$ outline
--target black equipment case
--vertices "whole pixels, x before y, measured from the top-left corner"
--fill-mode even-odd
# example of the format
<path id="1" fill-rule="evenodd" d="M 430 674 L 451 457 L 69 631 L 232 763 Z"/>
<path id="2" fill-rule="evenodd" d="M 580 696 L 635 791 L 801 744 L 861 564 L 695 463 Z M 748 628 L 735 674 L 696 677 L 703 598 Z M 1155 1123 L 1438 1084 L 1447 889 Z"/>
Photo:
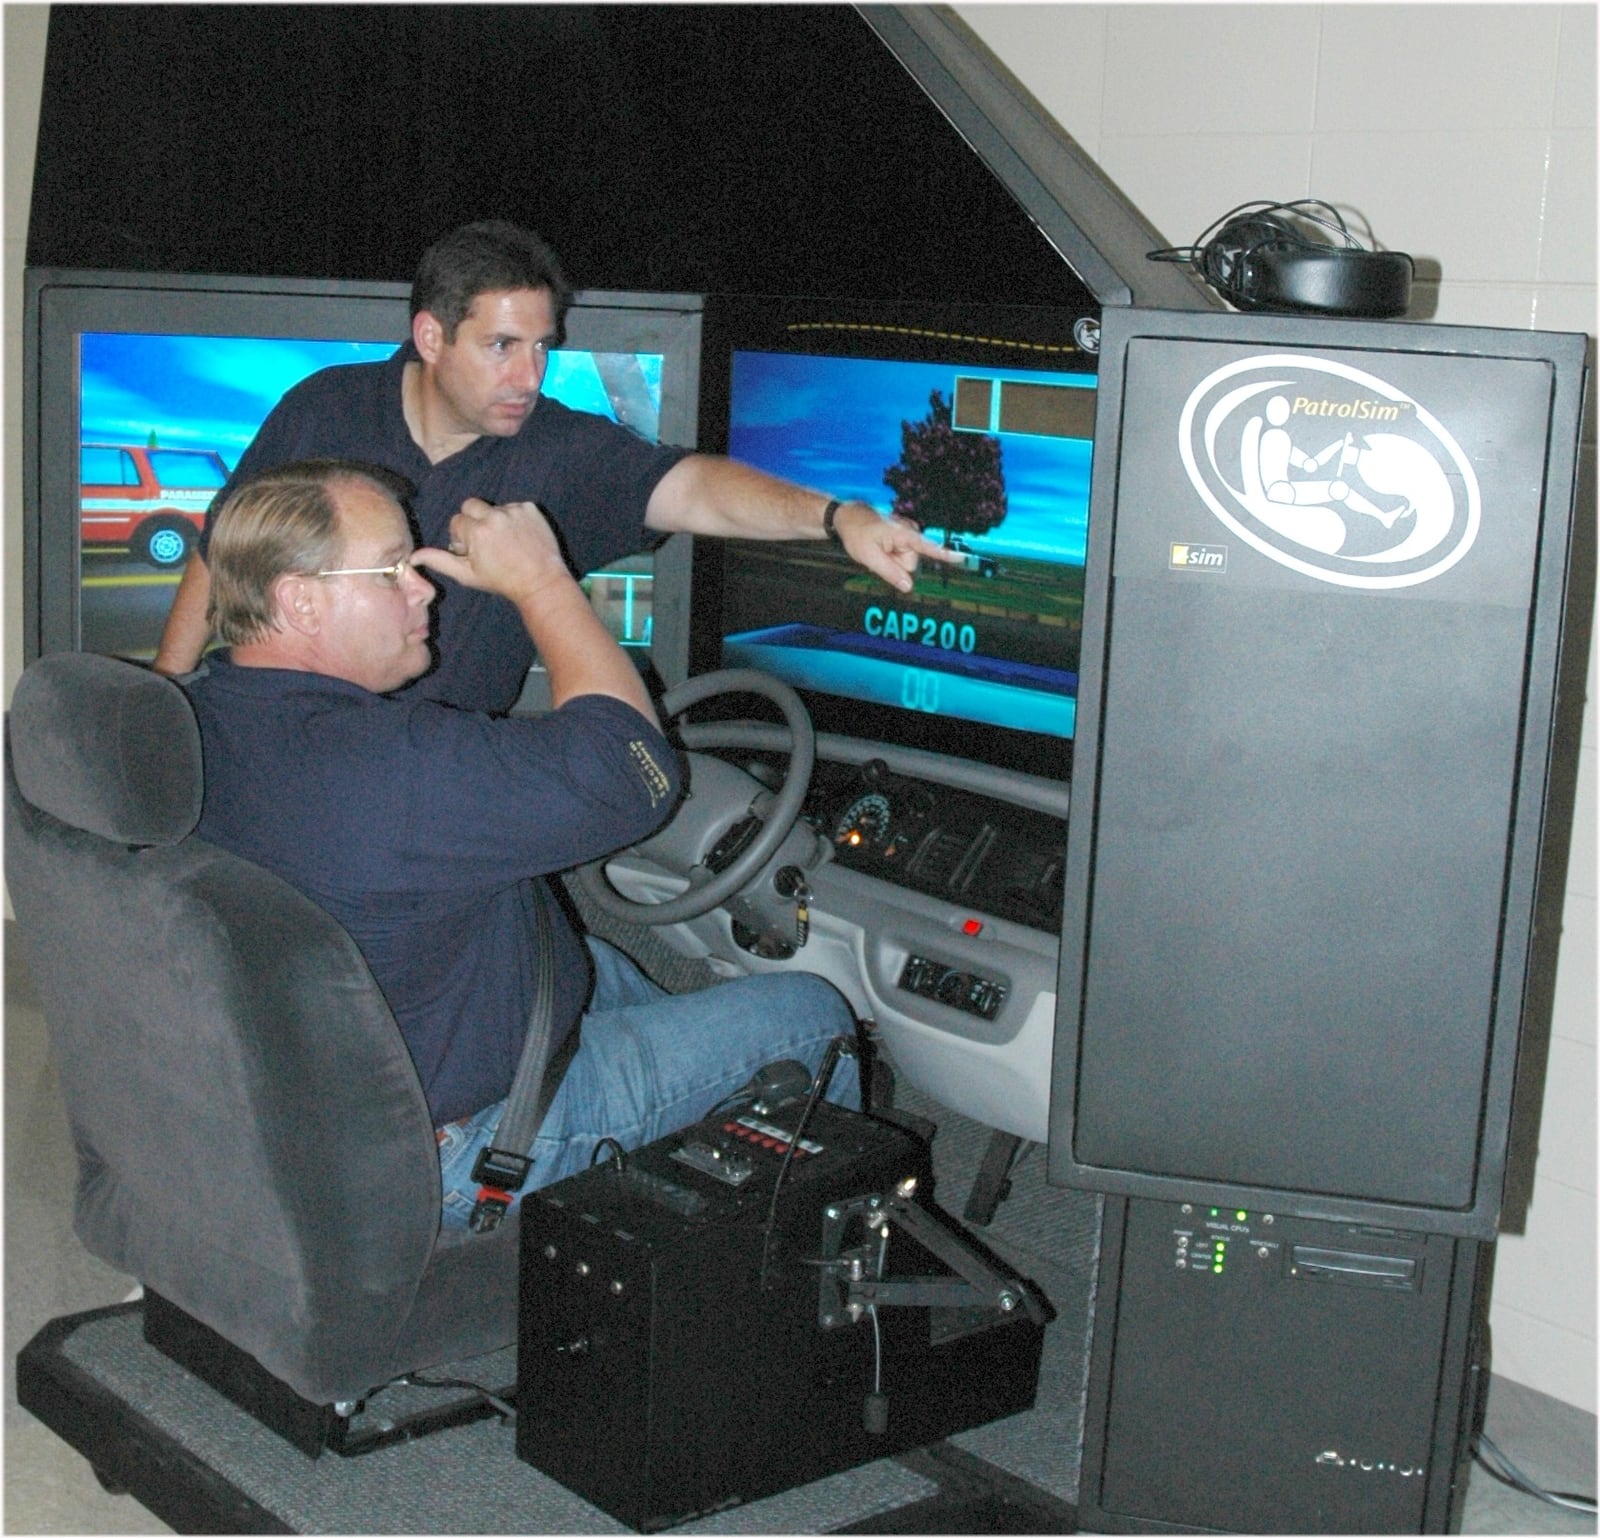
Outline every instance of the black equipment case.
<path id="1" fill-rule="evenodd" d="M 932 1171 L 926 1143 L 897 1125 L 819 1103 L 795 1142 L 800 1106 L 716 1118 L 532 1194 L 523 1200 L 517 1456 L 640 1531 L 654 1530 L 929 1442 L 1033 1405 L 1046 1313 L 1034 1294 L 928 1203 Z"/>

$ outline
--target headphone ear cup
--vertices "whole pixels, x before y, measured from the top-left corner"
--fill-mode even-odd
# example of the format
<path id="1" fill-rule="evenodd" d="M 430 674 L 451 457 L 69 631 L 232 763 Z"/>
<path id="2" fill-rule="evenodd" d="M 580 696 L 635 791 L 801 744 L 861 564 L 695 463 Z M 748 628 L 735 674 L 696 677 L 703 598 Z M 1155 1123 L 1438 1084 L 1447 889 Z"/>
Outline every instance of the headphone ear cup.
<path id="1" fill-rule="evenodd" d="M 1255 257 L 1275 243 L 1285 243 L 1296 238 L 1284 222 L 1267 213 L 1255 212 L 1227 221 L 1203 249 L 1200 263 L 1202 275 L 1230 301 L 1240 308 L 1253 309 L 1260 303 L 1260 269 Z"/>
<path id="2" fill-rule="evenodd" d="M 1371 318 L 1403 317 L 1409 305 L 1413 268 L 1412 258 L 1404 252 L 1380 252 L 1308 238 L 1284 219 L 1269 212 L 1252 212 L 1226 222 L 1203 248 L 1198 265 L 1203 276 L 1234 306 L 1248 310 L 1271 310 Z"/>
<path id="3" fill-rule="evenodd" d="M 1263 250 L 1254 260 L 1258 307 L 1341 316 L 1396 318 L 1404 315 L 1409 304 L 1412 275 L 1411 258 L 1406 254 L 1312 247 L 1301 251 Z"/>

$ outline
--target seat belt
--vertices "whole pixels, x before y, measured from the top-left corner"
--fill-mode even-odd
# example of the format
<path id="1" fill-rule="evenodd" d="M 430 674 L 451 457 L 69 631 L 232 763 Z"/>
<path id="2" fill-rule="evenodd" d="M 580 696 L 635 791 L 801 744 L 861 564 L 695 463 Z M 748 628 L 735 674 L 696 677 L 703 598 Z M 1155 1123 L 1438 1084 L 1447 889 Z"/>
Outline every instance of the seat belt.
<path id="1" fill-rule="evenodd" d="M 517 1069 L 493 1138 L 476 1159 L 471 1178 L 479 1184 L 478 1196 L 467 1225 L 474 1232 L 489 1232 L 498 1227 L 510 1210 L 514 1194 L 522 1185 L 533 1165 L 532 1146 L 579 1040 L 579 1025 L 575 1025 L 554 1055 L 549 1047 L 553 1026 L 554 976 L 554 946 L 542 895 L 536 891 L 533 895 L 536 953 L 536 972 L 527 1033 Z"/>

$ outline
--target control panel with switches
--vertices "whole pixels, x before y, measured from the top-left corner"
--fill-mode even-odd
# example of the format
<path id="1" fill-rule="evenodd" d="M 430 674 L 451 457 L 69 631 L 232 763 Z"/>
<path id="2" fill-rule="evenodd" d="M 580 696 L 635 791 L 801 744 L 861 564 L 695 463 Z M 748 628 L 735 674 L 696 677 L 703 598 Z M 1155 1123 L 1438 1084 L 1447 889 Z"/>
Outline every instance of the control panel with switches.
<path id="1" fill-rule="evenodd" d="M 994 1020 L 1006 998 L 1008 989 L 1006 984 L 961 967 L 950 966 L 921 955 L 913 954 L 907 957 L 898 981 L 899 987 L 920 997 L 928 998 L 987 1020 Z"/>

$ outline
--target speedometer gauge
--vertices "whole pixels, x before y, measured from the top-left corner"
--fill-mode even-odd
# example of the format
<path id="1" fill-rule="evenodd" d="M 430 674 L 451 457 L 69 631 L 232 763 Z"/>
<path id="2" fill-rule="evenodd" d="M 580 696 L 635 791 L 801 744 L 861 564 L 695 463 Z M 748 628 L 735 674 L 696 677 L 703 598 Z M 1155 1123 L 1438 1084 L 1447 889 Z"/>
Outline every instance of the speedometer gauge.
<path id="1" fill-rule="evenodd" d="M 882 793 L 870 793 L 860 797 L 849 806 L 839 819 L 834 832 L 835 843 L 846 848 L 878 848 L 889 834 L 891 812 L 888 800 Z"/>

